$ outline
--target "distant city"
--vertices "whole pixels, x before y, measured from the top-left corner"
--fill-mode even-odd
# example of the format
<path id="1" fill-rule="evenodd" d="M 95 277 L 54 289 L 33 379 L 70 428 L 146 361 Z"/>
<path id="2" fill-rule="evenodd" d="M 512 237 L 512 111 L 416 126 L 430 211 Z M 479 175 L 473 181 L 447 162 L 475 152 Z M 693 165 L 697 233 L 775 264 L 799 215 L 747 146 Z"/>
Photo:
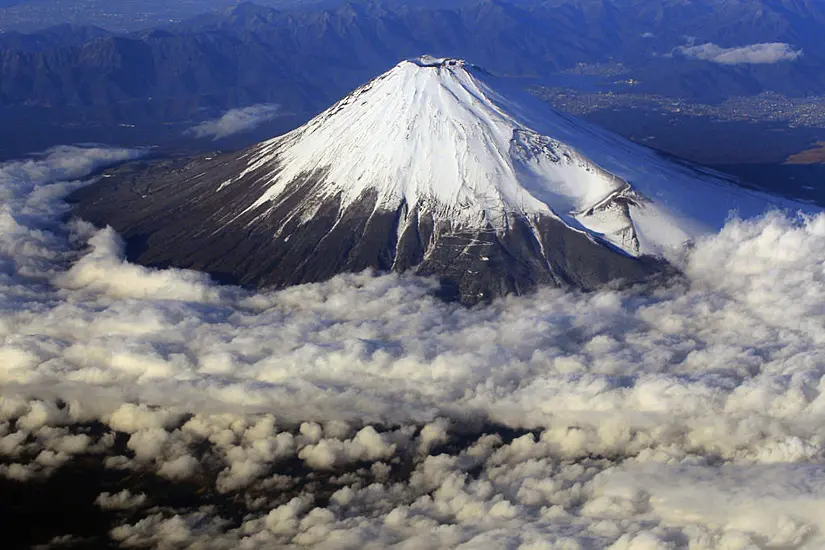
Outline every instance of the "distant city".
<path id="1" fill-rule="evenodd" d="M 656 110 L 689 116 L 706 117 L 719 121 L 731 122 L 735 121 L 752 122 L 782 122 L 793 128 L 825 128 L 825 96 L 812 96 L 801 98 L 787 97 L 774 92 L 765 92 L 754 96 L 744 97 L 734 97 L 718 104 L 708 104 L 682 99 L 653 94 L 605 92 L 586 92 L 563 87 L 534 87 L 531 91 L 541 98 L 549 102 L 559 109 L 574 115 L 586 115 L 597 111 L 611 109 L 642 109 L 648 111 Z M 631 79 L 623 83 L 633 85 Z"/>
<path id="2" fill-rule="evenodd" d="M 176 21 L 198 12 L 230 6 L 236 3 L 231 0 L 177 0 L 173 2 L 165 2 L 161 0 L 143 0 L 121 1 L 116 4 L 95 0 L 40 0 L 16 5 L 0 10 L 0 30 L 25 32 L 63 23 L 98 26 L 113 31 L 128 31 Z"/>
<path id="3" fill-rule="evenodd" d="M 127 32 L 179 22 L 206 12 L 230 8 L 239 4 L 240 0 L 176 0 L 172 1 L 158 0 L 120 0 L 116 2 L 109 0 L 30 0 L 0 9 L 0 32 L 9 31 L 28 32 L 62 24 L 87 25 L 99 27 L 115 32 Z M 278 8 L 307 5 L 316 6 L 324 3 L 323 0 L 256 0 L 256 4 Z"/>

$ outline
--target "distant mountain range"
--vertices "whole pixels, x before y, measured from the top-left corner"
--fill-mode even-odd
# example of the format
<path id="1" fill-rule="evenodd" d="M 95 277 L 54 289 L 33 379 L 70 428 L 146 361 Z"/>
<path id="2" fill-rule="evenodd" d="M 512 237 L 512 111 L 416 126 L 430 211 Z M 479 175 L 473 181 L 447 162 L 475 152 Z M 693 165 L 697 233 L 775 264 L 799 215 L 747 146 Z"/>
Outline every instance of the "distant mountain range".
<path id="1" fill-rule="evenodd" d="M 96 27 L 64 25 L 28 34 L 9 32 L 0 34 L 0 156 L 41 147 L 50 140 L 36 138 L 37 133 L 61 141 L 105 141 L 128 144 L 157 143 L 159 136 L 178 139 L 185 128 L 231 109 L 262 103 L 279 105 L 284 115 L 269 132 L 293 129 L 366 80 L 391 68 L 401 59 L 425 54 L 468 59 L 497 75 L 516 79 L 522 87 L 544 83 L 546 78 L 565 72 L 594 73 L 606 81 L 633 79 L 633 91 L 714 102 L 732 95 L 750 95 L 769 90 L 791 95 L 825 94 L 825 1 L 808 0 L 454 0 L 450 2 L 385 0 L 336 3 L 335 7 L 278 9 L 245 3 L 223 11 L 148 30 L 119 35 Z M 22 122 L 30 125 L 25 146 L 17 130 Z M 122 142 L 120 125 L 132 128 Z M 777 62 L 737 63 L 743 58 Z M 600 67 L 621 67 L 616 75 Z"/>
<path id="2" fill-rule="evenodd" d="M 24 36 L 9 32 L 0 37 L 0 106 L 16 104 L 105 108 L 115 116 L 188 117 L 202 107 L 220 109 L 256 102 L 276 102 L 308 114 L 404 58 L 424 53 L 467 58 L 499 75 L 535 77 L 586 64 L 615 61 L 626 66 L 643 90 L 713 100 L 733 94 L 749 94 L 768 89 L 790 94 L 825 93 L 825 3 L 813 0 L 695 0 L 553 0 L 541 1 L 467 0 L 454 7 L 435 7 L 409 2 L 349 2 L 324 10 L 277 10 L 246 3 L 224 12 L 202 16 L 165 28 L 117 36 L 98 29 L 63 27 Z M 804 52 L 797 60 L 768 64 L 726 65 L 672 53 L 684 45 L 711 43 L 727 48 L 779 41 Z"/>

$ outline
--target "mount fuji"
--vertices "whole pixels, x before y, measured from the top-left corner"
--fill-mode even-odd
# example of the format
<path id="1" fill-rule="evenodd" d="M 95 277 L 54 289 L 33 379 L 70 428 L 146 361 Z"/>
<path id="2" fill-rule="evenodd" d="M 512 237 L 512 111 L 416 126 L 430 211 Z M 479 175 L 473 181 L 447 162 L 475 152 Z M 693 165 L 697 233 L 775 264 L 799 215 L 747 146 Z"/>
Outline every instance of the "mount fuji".
<path id="1" fill-rule="evenodd" d="M 799 210 L 802 204 L 742 187 L 720 174 L 674 160 L 561 113 L 465 61 L 424 57 L 404 62 L 356 90 L 300 128 L 241 152 L 208 157 L 126 165 L 74 194 L 75 214 L 94 223 L 111 225 L 127 239 L 130 258 L 145 265 L 182 267 L 206 271 L 222 281 L 257 287 L 279 287 L 325 280 L 339 273 L 375 269 L 439 277 L 446 295 L 469 304 L 509 293 L 522 293 L 540 284 L 592 289 L 614 281 L 637 282 L 659 271 L 695 239 L 719 230 L 730 216 L 753 217 L 773 208 Z"/>

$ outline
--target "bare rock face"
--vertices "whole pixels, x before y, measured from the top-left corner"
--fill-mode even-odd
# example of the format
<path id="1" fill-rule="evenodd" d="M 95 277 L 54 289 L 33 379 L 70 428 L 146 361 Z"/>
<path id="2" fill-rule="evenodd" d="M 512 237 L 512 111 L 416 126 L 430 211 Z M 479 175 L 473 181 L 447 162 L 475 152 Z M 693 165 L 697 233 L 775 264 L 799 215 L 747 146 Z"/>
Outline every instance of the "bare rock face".
<path id="1" fill-rule="evenodd" d="M 515 95 L 505 95 L 494 87 L 495 78 L 462 61 L 427 57 L 404 63 L 360 88 L 295 131 L 240 152 L 210 157 L 144 162 L 121 167 L 73 195 L 76 215 L 97 224 L 110 224 L 127 239 L 129 258 L 146 265 L 189 268 L 208 272 L 218 280 L 253 287 L 277 288 L 329 279 L 339 273 L 366 270 L 411 272 L 440 279 L 444 296 L 469 303 L 549 285 L 593 289 L 616 280 L 628 283 L 643 280 L 667 265 L 659 257 L 722 225 L 730 209 L 758 213 L 771 206 L 771 198 L 741 189 L 711 174 L 669 162 L 649 151 Z"/>

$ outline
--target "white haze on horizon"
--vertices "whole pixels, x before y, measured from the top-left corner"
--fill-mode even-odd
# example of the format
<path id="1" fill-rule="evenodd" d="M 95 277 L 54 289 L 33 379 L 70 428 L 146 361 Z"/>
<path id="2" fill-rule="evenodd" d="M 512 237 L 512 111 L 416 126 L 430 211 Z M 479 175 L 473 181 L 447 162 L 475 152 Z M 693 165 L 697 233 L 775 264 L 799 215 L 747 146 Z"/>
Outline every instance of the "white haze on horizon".
<path id="1" fill-rule="evenodd" d="M 698 242 L 683 264 L 686 280 L 661 288 L 580 293 L 549 289 L 472 308 L 445 304 L 429 296 L 432 281 L 395 275 L 343 275 L 326 282 L 259 294 L 213 284 L 202 274 L 179 270 L 153 270 L 124 262 L 121 239 L 110 229 L 98 231 L 83 222 L 59 223 L 67 208 L 61 197 L 80 184 L 54 181 L 81 178 L 98 166 L 134 157 L 134 151 L 59 148 L 38 159 L 0 164 L 0 475 L 23 481 L 48 475 L 77 455 L 110 453 L 113 437 L 78 435 L 71 426 L 93 420 L 128 436 L 129 456 L 109 456 L 107 468 L 151 471 L 171 480 L 192 479 L 209 460 L 222 464 L 214 490 L 245 495 L 254 512 L 236 526 L 211 507 L 182 511 L 151 508 L 151 497 L 127 491 L 98 495 L 97 505 L 105 510 L 141 509 L 143 519 L 118 526 L 111 536 L 126 546 L 231 548 L 250 547 L 387 548 L 652 549 L 811 549 L 825 546 L 825 452 L 825 216 L 794 220 L 776 212 L 753 222 L 731 221 L 719 236 Z M 330 481 L 339 487 L 327 502 L 273 467 L 294 459 L 315 473 L 347 471 Z M 509 441 L 495 427 L 534 431 Z M 401 460 L 413 465 L 403 478 L 388 474 Z M 285 503 L 270 496 L 289 486 L 296 495 Z"/>

